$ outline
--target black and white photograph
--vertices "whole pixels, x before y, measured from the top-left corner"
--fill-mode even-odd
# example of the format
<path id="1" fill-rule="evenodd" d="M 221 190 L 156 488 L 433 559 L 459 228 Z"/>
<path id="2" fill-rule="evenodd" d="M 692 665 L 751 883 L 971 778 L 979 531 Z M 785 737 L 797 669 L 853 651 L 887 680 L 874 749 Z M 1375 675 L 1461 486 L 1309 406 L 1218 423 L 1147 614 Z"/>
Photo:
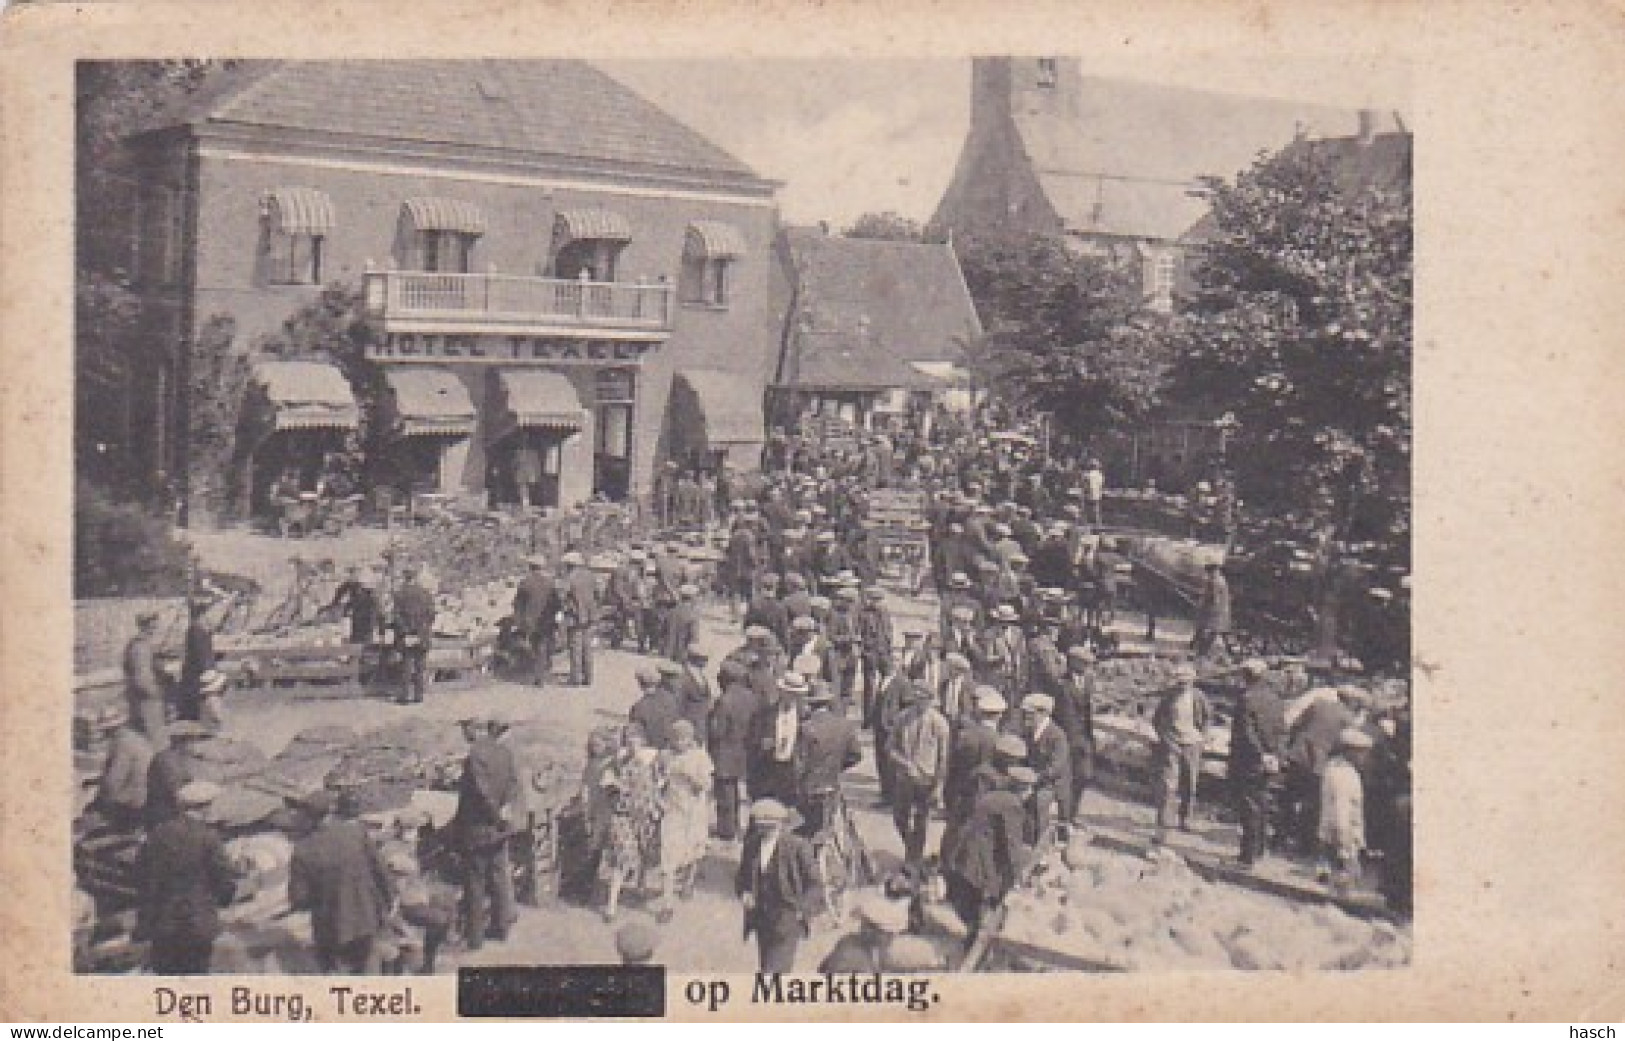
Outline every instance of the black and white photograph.
<path id="1" fill-rule="evenodd" d="M 75 67 L 74 155 L 72 861 L 73 971 L 104 975 L 444 975 L 475 966 L 651 964 L 685 972 L 847 974 L 1405 969 L 1413 959 L 1412 788 L 1413 109 L 1404 66 L 1299 60 L 1098 70 L 1086 54 L 860 59 L 85 60 Z"/>

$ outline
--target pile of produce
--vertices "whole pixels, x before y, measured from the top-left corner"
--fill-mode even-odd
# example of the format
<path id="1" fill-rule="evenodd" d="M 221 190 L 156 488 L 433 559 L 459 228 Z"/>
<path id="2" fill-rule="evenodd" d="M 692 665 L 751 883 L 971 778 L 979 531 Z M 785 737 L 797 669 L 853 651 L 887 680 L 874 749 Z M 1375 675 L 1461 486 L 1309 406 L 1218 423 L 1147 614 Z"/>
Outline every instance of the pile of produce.
<path id="1" fill-rule="evenodd" d="M 1411 961 L 1411 943 L 1408 933 L 1388 923 L 1362 921 L 1329 904 L 1301 905 L 1239 887 L 1205 881 L 1179 855 L 1165 850 L 1149 860 L 1111 851 L 1076 835 L 1059 856 L 1048 858 L 1030 886 L 1011 893 L 999 936 L 1106 968 L 1129 970 L 1212 969 L 1221 968 L 1305 970 L 1403 967 Z"/>

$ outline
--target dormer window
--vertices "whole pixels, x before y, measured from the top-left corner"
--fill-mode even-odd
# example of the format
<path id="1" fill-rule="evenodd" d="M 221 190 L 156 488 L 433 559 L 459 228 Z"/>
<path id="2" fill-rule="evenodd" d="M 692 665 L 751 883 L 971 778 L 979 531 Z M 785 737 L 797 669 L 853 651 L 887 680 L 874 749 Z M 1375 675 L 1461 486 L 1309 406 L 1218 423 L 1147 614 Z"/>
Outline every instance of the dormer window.
<path id="1" fill-rule="evenodd" d="M 1057 86 L 1058 78 L 1057 60 L 1053 58 L 1039 58 L 1037 62 L 1037 83 L 1038 87 L 1051 88 Z"/>

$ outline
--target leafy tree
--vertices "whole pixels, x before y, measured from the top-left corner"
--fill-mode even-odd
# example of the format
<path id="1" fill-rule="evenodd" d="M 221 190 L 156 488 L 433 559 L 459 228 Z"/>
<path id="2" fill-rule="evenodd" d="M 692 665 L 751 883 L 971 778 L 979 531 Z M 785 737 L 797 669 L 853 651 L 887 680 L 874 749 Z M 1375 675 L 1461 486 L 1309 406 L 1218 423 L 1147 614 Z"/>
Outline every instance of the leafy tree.
<path id="1" fill-rule="evenodd" d="M 926 241 L 924 227 L 917 221 L 892 211 L 863 213 L 841 233 L 847 238 L 920 242 Z"/>
<path id="2" fill-rule="evenodd" d="M 236 322 L 228 315 L 212 316 L 199 333 L 193 353 L 190 375 L 189 443 L 190 489 L 196 501 L 219 518 L 231 514 L 240 501 L 242 475 L 237 466 L 239 451 L 236 442 L 244 398 L 251 375 L 251 362 L 235 340 Z"/>
<path id="3" fill-rule="evenodd" d="M 1221 401 L 1239 420 L 1231 458 L 1243 496 L 1279 519 L 1289 533 L 1320 545 L 1328 591 L 1347 567 L 1339 545 L 1374 543 L 1364 558 L 1387 569 L 1408 570 L 1411 514 L 1412 206 L 1407 152 L 1392 176 L 1352 182 L 1327 143 L 1295 145 L 1258 163 L 1231 182 L 1209 181 L 1212 216 L 1195 274 L 1196 291 L 1179 323 L 1178 396 Z M 1323 628 L 1323 645 L 1333 637 Z"/>
<path id="4" fill-rule="evenodd" d="M 1051 412 L 1060 431 L 1074 437 L 1086 437 L 1141 418 L 1157 405 L 1169 371 L 1171 346 L 1161 333 L 1166 319 L 1142 310 L 1139 272 L 1135 265 L 1074 251 L 1056 237 L 1032 235 L 956 239 L 955 248 L 987 333 L 968 353 L 973 372 L 996 396 L 1020 409 Z"/>

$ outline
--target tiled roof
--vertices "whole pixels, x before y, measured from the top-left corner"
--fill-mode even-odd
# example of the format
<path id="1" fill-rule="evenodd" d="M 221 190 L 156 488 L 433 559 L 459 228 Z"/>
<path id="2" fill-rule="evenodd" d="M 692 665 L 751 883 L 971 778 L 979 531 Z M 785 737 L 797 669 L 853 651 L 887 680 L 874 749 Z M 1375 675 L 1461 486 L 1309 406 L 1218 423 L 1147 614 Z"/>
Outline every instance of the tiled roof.
<path id="1" fill-rule="evenodd" d="M 1316 137 L 1354 133 L 1359 119 L 1355 111 L 1097 77 L 1084 77 L 1074 105 L 1066 109 L 1018 110 L 1014 114 L 1021 141 L 1040 183 L 1068 231 L 1169 241 L 1177 239 L 1201 218 L 1206 206 L 1191 194 L 1205 176 L 1229 178 L 1252 164 L 1261 153 L 1280 150 L 1303 133 Z"/>
<path id="2" fill-rule="evenodd" d="M 570 60 L 355 60 L 333 61 L 246 62 L 180 108 L 166 114 L 149 128 L 179 125 L 238 124 L 395 141 L 472 147 L 528 155 L 756 178 L 747 166 L 639 95 L 585 62 Z"/>
<path id="3" fill-rule="evenodd" d="M 786 318 L 788 356 L 781 368 L 782 383 L 854 388 L 922 385 L 928 382 L 908 362 L 958 360 L 966 341 L 980 334 L 982 328 L 950 245 L 832 237 L 817 229 L 788 228 L 781 234 L 795 300 Z"/>

